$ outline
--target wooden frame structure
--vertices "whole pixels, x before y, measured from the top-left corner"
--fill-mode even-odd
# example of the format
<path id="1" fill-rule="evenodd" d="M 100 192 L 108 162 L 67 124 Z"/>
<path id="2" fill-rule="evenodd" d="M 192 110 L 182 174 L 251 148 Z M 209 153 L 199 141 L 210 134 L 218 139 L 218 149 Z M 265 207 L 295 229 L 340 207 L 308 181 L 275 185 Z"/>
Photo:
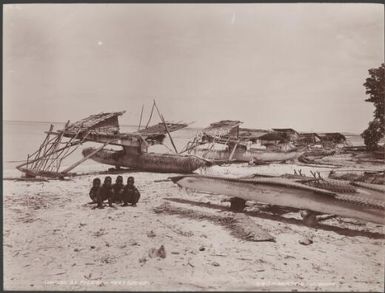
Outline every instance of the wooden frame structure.
<path id="1" fill-rule="evenodd" d="M 102 113 L 89 116 L 72 124 L 68 121 L 62 130 L 54 131 L 54 126 L 51 124 L 45 138 L 37 150 L 30 155 L 28 154 L 26 161 L 15 167 L 20 171 L 24 173 L 27 177 L 38 177 L 63 178 L 66 176 L 74 175 L 70 171 L 105 148 L 108 145 L 116 145 L 121 146 L 126 150 L 132 149 L 139 154 L 143 152 L 147 152 L 148 145 L 157 144 L 162 144 L 166 134 L 168 135 L 176 154 L 178 152 L 171 136 L 170 132 L 178 130 L 187 126 L 185 123 L 167 123 L 154 101 L 149 119 L 145 128 L 140 129 L 143 112 L 143 106 L 142 109 L 138 130 L 131 133 L 119 133 L 119 126 L 118 117 L 125 113 L 125 111 L 120 112 Z M 63 169 L 63 160 L 67 158 L 86 141 L 101 143 L 101 146 L 84 156 L 82 159 Z M 149 127 L 149 125 L 155 108 L 162 122 Z"/>
<path id="2" fill-rule="evenodd" d="M 243 122 L 232 120 L 223 120 L 218 122 L 212 123 L 195 136 L 191 141 L 189 141 L 181 153 L 186 152 L 190 154 L 192 150 L 198 146 L 206 143 L 210 143 L 210 147 L 202 156 L 204 159 L 207 154 L 211 152 L 216 142 L 233 148 L 229 156 L 228 161 L 232 160 L 236 150 L 240 143 L 239 134 L 239 125 Z"/>

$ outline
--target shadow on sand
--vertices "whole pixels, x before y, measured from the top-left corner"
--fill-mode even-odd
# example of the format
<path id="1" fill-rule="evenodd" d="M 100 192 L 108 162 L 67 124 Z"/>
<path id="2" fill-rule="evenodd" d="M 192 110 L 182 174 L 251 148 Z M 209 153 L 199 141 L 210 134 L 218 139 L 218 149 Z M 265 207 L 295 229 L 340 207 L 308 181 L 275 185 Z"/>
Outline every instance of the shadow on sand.
<path id="1" fill-rule="evenodd" d="M 286 208 L 275 206 L 270 206 L 266 207 L 262 207 L 259 211 L 248 211 L 242 212 L 249 216 L 259 218 L 272 220 L 281 222 L 289 224 L 293 224 L 301 226 L 308 226 L 301 220 L 291 218 L 287 218 L 282 216 L 282 214 L 293 212 L 298 212 L 298 210 L 290 208 Z M 317 229 L 328 231 L 332 231 L 338 234 L 345 236 L 361 236 L 374 239 L 385 239 L 385 235 L 381 233 L 376 232 L 372 232 L 365 230 L 355 230 L 345 227 L 340 227 L 329 225 L 323 223 L 319 223 L 311 227 Z M 194 206 L 204 207 L 224 211 L 230 211 L 229 207 L 223 205 L 215 204 L 208 202 L 204 202 L 194 201 L 186 199 L 174 198 L 165 198 L 166 200 L 178 203 L 186 204 Z"/>

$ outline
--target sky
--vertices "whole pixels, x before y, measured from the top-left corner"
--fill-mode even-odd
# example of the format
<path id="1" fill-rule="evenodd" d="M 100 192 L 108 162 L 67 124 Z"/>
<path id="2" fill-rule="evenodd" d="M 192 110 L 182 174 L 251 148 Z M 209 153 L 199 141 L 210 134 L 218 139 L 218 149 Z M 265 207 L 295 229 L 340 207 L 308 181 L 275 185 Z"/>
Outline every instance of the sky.
<path id="1" fill-rule="evenodd" d="M 141 107 L 145 105 L 143 117 L 147 120 L 154 98 L 167 121 L 194 122 L 191 127 L 203 127 L 212 122 L 224 119 L 242 120 L 244 127 L 262 128 L 291 127 L 301 131 L 343 131 L 361 133 L 373 117 L 373 105 L 364 101 L 366 97 L 363 84 L 368 76 L 368 69 L 380 66 L 384 61 L 384 7 L 380 4 L 313 4 L 9 4 L 4 6 L 3 49 L 3 119 L 30 121 L 76 121 L 94 113 L 127 110 L 120 120 L 122 124 L 135 124 L 139 122 Z"/>

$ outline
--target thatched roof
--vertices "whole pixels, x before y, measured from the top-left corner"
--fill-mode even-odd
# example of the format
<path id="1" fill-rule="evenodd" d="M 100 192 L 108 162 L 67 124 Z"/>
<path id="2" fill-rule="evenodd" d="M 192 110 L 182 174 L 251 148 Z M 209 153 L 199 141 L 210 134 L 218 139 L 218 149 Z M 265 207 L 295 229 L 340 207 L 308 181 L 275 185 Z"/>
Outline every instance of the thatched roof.
<path id="1" fill-rule="evenodd" d="M 234 128 L 239 127 L 239 125 L 243 122 L 239 121 L 227 120 L 222 120 L 222 121 L 211 123 L 209 127 L 203 129 L 203 133 L 209 136 L 224 136 L 229 134 Z"/>
<path id="2" fill-rule="evenodd" d="M 165 134 L 167 133 L 165 125 L 163 123 L 159 123 L 157 124 L 144 129 L 139 130 L 138 133 L 145 136 L 154 135 L 160 135 Z M 166 122 L 167 130 L 170 132 L 176 131 L 183 128 L 187 127 L 187 124 L 183 123 L 172 123 Z"/>
<path id="3" fill-rule="evenodd" d="M 258 129 L 240 128 L 239 131 L 239 137 L 243 140 L 249 140 L 258 139 L 262 136 L 270 132 L 268 130 Z"/>
<path id="4" fill-rule="evenodd" d="M 299 133 L 295 130 L 291 128 L 273 128 L 274 131 L 279 132 L 291 134 L 297 134 Z"/>
<path id="5" fill-rule="evenodd" d="M 66 136 L 70 136 L 75 135 L 79 132 L 82 133 L 91 130 L 108 134 L 114 134 L 118 133 L 119 129 L 118 116 L 119 116 L 125 113 L 125 110 L 120 112 L 102 113 L 91 115 L 85 118 L 71 124 L 66 128 L 64 132 Z"/>
<path id="6" fill-rule="evenodd" d="M 320 138 L 320 136 L 316 133 L 300 133 L 300 137 L 307 138 L 311 138 L 315 137 Z"/>

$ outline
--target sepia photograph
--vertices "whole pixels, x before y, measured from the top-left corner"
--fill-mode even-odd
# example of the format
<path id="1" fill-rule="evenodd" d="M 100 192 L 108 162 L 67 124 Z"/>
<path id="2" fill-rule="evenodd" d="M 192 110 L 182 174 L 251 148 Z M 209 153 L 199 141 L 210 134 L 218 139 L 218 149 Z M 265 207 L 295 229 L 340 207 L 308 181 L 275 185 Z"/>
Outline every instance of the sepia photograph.
<path id="1" fill-rule="evenodd" d="M 384 292 L 385 258 L 385 116 L 384 5 L 376 3 L 9 3 L 3 5 L 3 199 L 3 291 L 219 291 Z"/>

